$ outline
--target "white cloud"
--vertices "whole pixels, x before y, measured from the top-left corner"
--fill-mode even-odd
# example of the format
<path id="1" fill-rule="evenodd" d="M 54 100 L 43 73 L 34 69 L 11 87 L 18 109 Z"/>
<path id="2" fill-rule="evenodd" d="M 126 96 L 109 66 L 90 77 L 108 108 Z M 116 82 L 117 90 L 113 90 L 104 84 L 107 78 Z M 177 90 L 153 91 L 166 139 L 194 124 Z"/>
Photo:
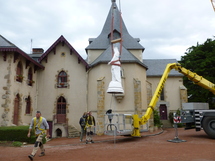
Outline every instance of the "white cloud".
<path id="1" fill-rule="evenodd" d="M 1 23 L 0 27 L 1 35 L 28 53 L 30 52 L 30 40 L 33 39 L 33 47 L 41 47 L 46 50 L 62 35 L 66 38 L 77 51 L 84 57 L 86 57 L 85 50 L 88 44 L 88 39 L 96 37 L 100 34 L 111 6 L 111 0 L 102 1 L 90 0 L 64 0 L 60 1 L 56 0 L 49 1 L 39 0 L 35 1 L 23 0 L 14 0 L 12 1 L 2 1 L 0 7 L 0 19 Z M 146 48 L 142 58 L 175 58 L 179 60 L 181 56 L 183 56 L 186 51 L 186 49 L 196 44 L 197 42 L 202 43 L 208 38 L 212 38 L 214 34 L 215 22 L 215 15 L 210 0 L 206 1 L 200 0 L 183 0 L 179 1 L 167 0 L 158 1 L 152 0 L 124 0 L 120 2 L 121 6 L 119 6 L 119 0 L 116 0 L 118 7 L 121 7 L 123 19 L 131 36 L 141 39 L 141 44 Z"/>

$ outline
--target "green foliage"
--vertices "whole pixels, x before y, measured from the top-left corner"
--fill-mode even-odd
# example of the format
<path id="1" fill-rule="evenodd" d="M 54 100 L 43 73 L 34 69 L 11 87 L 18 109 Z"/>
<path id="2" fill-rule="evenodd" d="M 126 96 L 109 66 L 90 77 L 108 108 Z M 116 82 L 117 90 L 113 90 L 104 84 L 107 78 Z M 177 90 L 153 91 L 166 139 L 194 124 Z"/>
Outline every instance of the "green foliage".
<path id="1" fill-rule="evenodd" d="M 205 44 L 198 44 L 198 42 L 196 46 L 189 47 L 184 57 L 183 55 L 181 58 L 180 64 L 187 69 L 198 74 L 198 75 L 202 76 L 213 83 L 215 83 L 215 40 L 209 39 L 208 39 L 203 43 Z M 188 90 L 188 97 L 189 95 L 188 101 L 191 102 L 208 102 L 210 106 L 210 108 L 215 108 L 215 104 L 214 97 L 213 93 L 195 84 L 186 77 L 184 77 L 184 84 Z"/>
<path id="2" fill-rule="evenodd" d="M 184 123 L 177 123 L 177 127 L 180 128 L 185 127 Z"/>
<path id="3" fill-rule="evenodd" d="M 13 145 L 13 146 L 17 147 L 21 147 L 22 146 L 22 142 L 16 141 L 12 143 Z"/>
<path id="4" fill-rule="evenodd" d="M 173 121 L 173 112 L 169 112 L 169 120 L 171 124 L 175 123 Z"/>
<path id="5" fill-rule="evenodd" d="M 163 124 L 160 119 L 160 116 L 158 110 L 155 109 L 153 112 L 154 120 L 154 126 L 161 127 Z"/>
<path id="6" fill-rule="evenodd" d="M 4 144 L 8 142 L 6 141 L 0 141 L 0 144 Z"/>
<path id="7" fill-rule="evenodd" d="M 3 141 L 18 141 L 23 142 L 34 143 L 35 141 L 34 133 L 33 135 L 32 133 L 30 138 L 27 137 L 29 126 L 8 126 L 6 127 L 0 127 L 0 140 Z"/>

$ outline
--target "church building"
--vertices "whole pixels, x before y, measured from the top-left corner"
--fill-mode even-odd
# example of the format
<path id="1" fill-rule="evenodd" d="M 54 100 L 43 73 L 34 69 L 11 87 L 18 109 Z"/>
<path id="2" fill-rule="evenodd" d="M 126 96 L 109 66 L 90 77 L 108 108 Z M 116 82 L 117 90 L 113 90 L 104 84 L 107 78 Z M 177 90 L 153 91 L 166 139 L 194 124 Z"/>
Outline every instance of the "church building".
<path id="1" fill-rule="evenodd" d="M 79 136 L 80 130 L 79 120 L 85 111 L 91 111 L 96 120 L 96 134 L 103 134 L 105 121 L 104 117 L 107 110 L 111 109 L 116 113 L 144 115 L 149 103 L 167 64 L 177 62 L 176 59 L 143 59 L 144 48 L 140 43 L 140 38 L 134 38 L 130 35 L 122 18 L 119 10 L 114 0 L 113 0 L 110 9 L 100 34 L 95 38 L 89 38 L 89 45 L 85 48 L 87 55 L 87 60 L 83 59 L 80 54 L 76 51 L 62 34 L 45 52 L 40 48 L 34 48 L 32 54 L 28 54 L 24 52 L 4 37 L 0 35 L 0 108 L 0 126 L 11 126 L 28 125 L 38 109 L 47 120 L 50 126 L 50 133 L 52 137 L 74 137 Z M 177 110 L 182 107 L 182 103 L 187 102 L 187 96 L 186 89 L 183 85 L 183 75 L 175 71 L 171 71 L 155 108 L 158 110 L 162 121 L 167 127 L 169 120 L 169 113 Z M 122 87 L 125 92 L 113 94 L 107 93 L 108 86 L 111 81 L 111 65 L 108 65 L 113 56 L 111 39 L 116 39 L 121 38 L 121 45 L 120 54 Z"/>

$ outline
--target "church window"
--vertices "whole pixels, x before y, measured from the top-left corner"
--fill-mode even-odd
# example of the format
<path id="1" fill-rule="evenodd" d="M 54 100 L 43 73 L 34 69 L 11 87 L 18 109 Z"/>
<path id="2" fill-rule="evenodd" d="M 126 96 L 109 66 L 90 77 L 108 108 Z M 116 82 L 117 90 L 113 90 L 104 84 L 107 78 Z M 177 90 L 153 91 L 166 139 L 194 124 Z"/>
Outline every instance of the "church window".
<path id="1" fill-rule="evenodd" d="M 67 86 L 67 73 L 65 71 L 61 71 L 58 75 L 58 88 L 66 88 Z"/>

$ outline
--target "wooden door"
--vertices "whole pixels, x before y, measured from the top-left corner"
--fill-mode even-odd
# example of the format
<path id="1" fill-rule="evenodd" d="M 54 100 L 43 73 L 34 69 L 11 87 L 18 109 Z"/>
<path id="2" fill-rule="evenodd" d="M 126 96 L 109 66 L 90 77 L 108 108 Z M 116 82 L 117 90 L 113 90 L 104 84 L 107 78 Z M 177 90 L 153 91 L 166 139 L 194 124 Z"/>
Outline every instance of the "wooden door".
<path id="1" fill-rule="evenodd" d="M 165 104 L 161 104 L 159 108 L 160 115 L 160 119 L 163 120 L 167 120 L 167 108 Z"/>

